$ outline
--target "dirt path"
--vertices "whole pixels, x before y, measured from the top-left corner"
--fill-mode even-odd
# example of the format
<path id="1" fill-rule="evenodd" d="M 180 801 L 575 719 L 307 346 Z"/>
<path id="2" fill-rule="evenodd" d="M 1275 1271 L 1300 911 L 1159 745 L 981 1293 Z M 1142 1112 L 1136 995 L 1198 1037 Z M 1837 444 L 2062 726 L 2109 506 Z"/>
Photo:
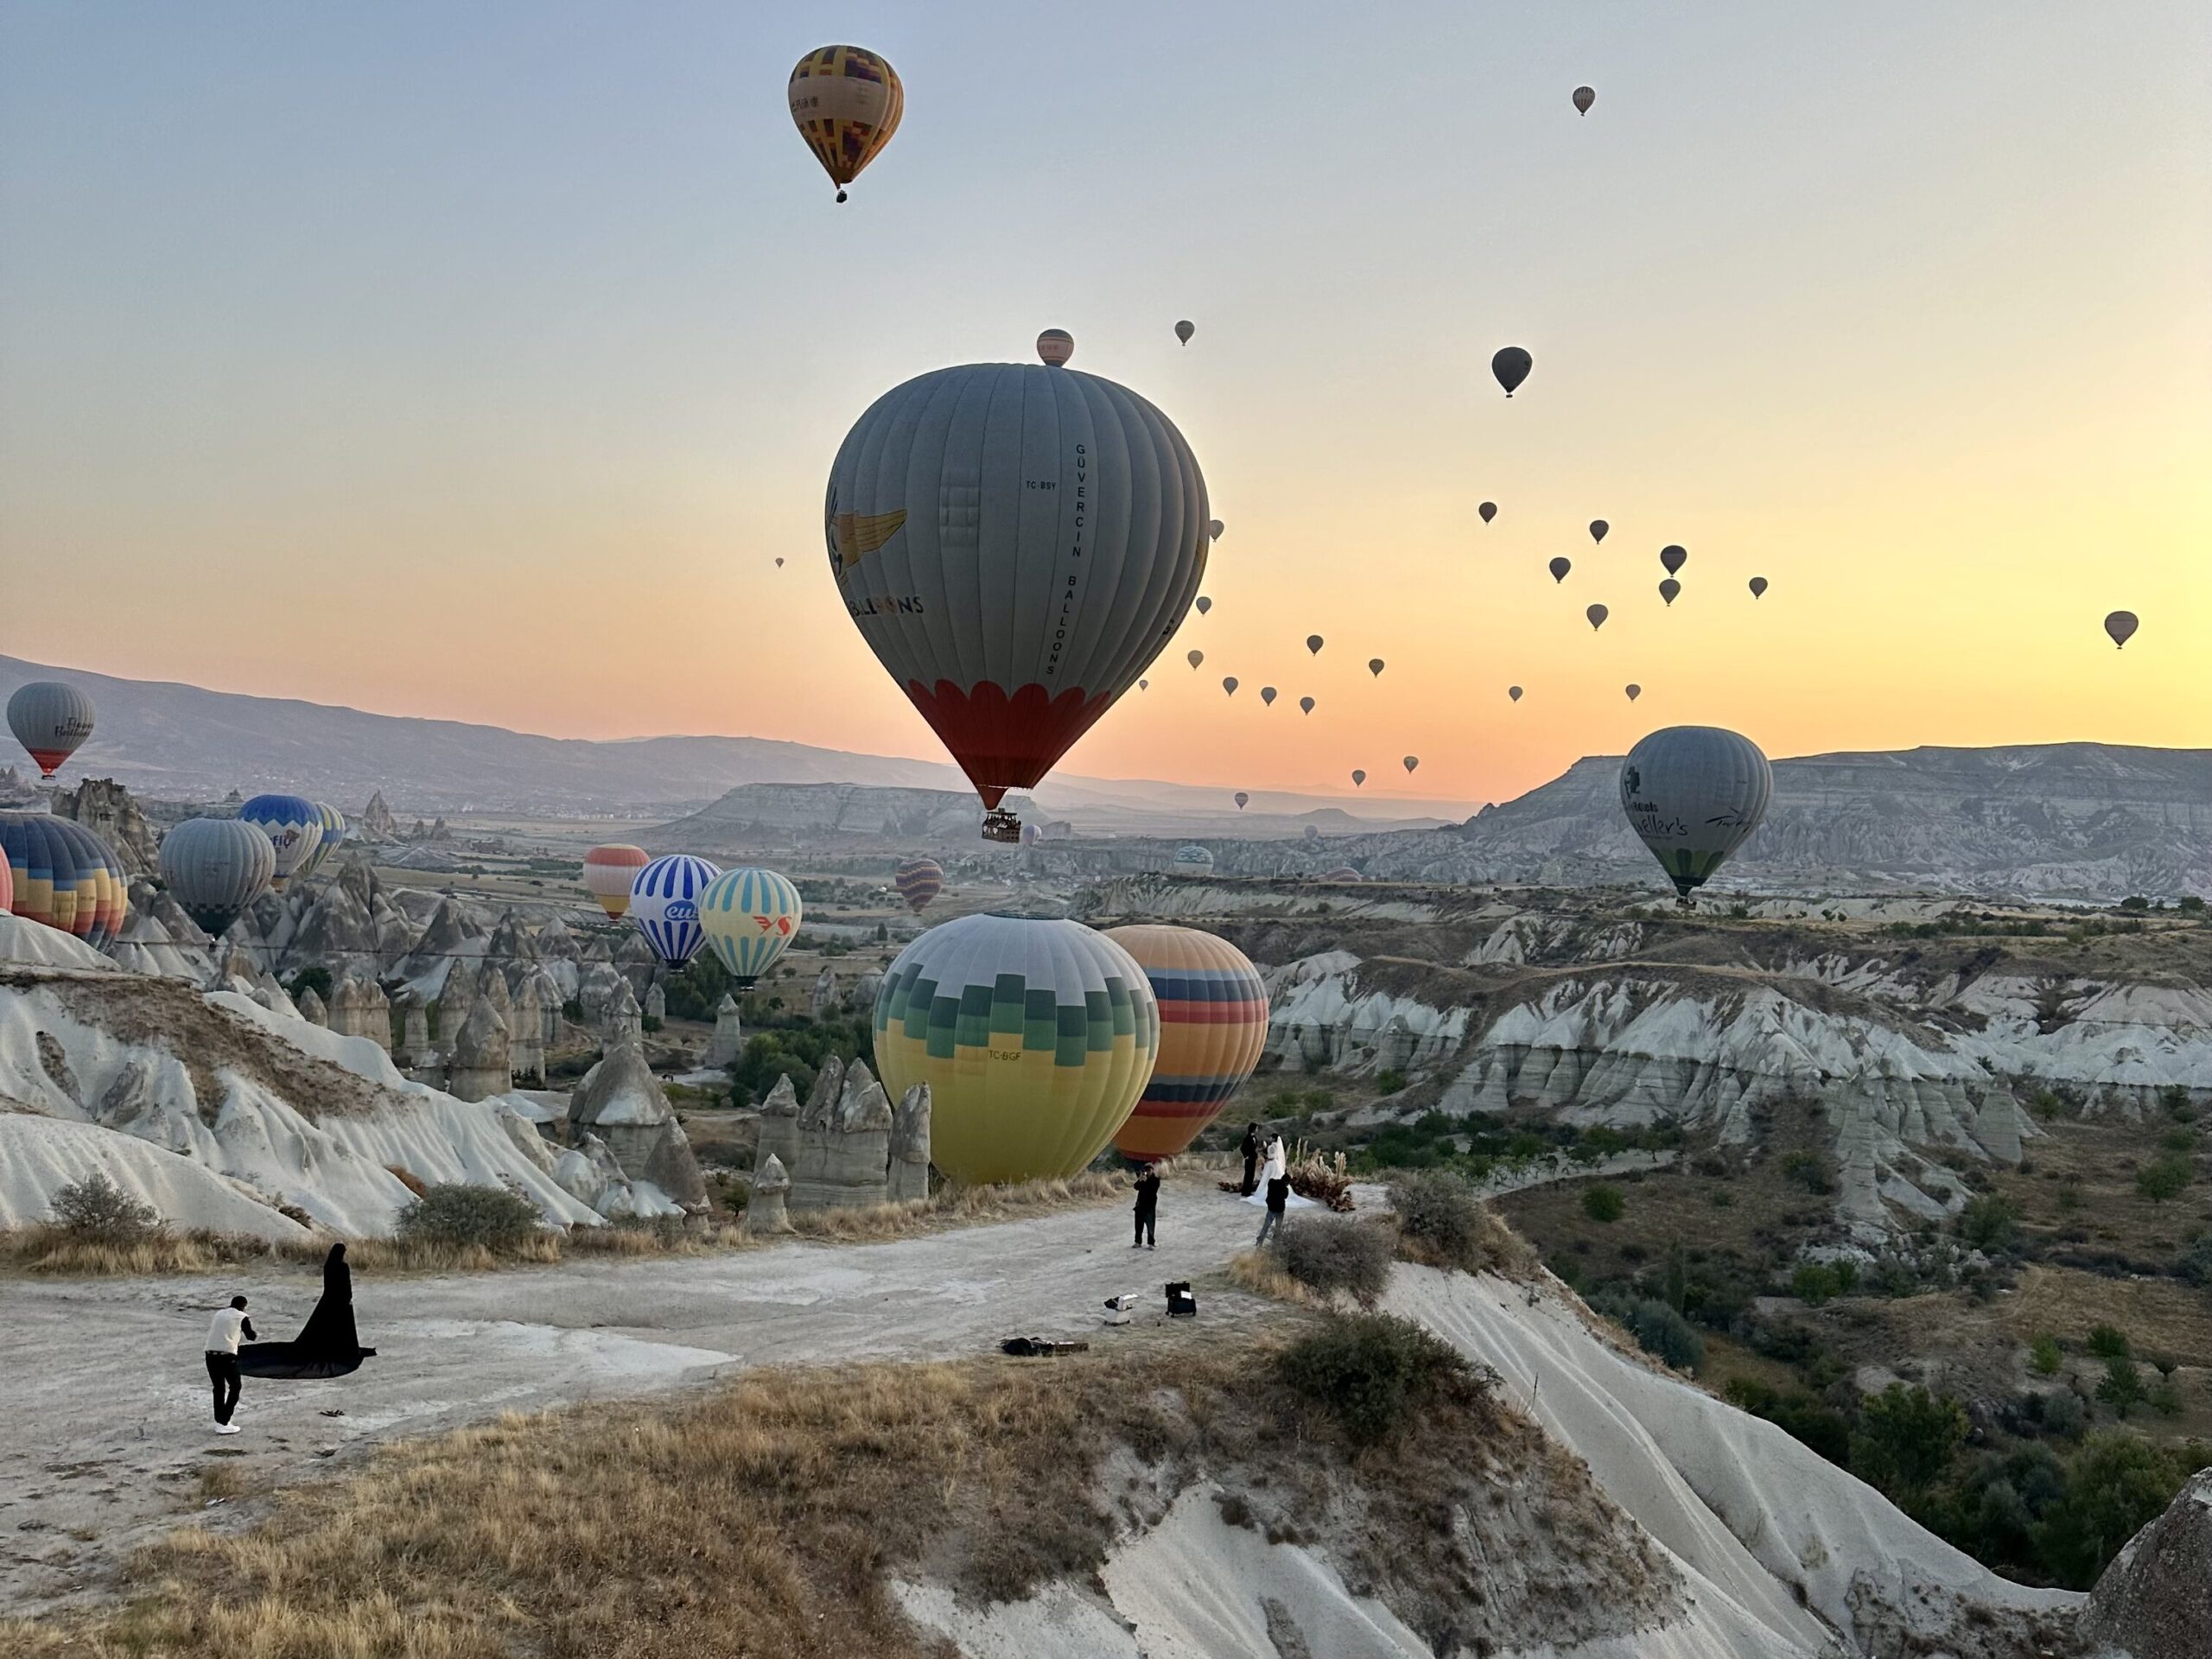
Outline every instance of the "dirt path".
<path id="1" fill-rule="evenodd" d="M 799 1243 L 729 1255 L 577 1263 L 486 1274 L 356 1281 L 361 1339 L 381 1351 L 352 1378 L 315 1382 L 245 1382 L 237 1437 L 213 1437 L 201 1348 L 208 1313 L 237 1289 L 247 1292 L 264 1337 L 291 1334 L 320 1288 L 311 1275 L 0 1283 L 8 1342 L 0 1363 L 0 1605 L 27 1616 L 112 1592 L 115 1568 L 131 1547 L 190 1515 L 226 1521 L 252 1511 L 251 1502 L 207 1505 L 207 1483 L 235 1480 L 247 1493 L 271 1490 L 330 1471 L 379 1440 L 432 1432 L 494 1414 L 692 1385 L 745 1366 L 876 1357 L 948 1358 L 981 1352 L 1009 1334 L 1043 1333 L 1137 1343 L 1162 1328 L 1160 1284 L 1213 1277 L 1257 1230 L 1257 1211 L 1192 1181 L 1164 1191 L 1160 1249 L 1133 1254 L 1125 1209 L 1102 1206 L 865 1246 Z M 1209 1326 L 1267 1319 L 1270 1306 L 1217 1284 L 1200 1300 Z M 1129 1327 L 1103 1330 L 1096 1317 L 1106 1295 L 1140 1291 L 1145 1309 Z"/>

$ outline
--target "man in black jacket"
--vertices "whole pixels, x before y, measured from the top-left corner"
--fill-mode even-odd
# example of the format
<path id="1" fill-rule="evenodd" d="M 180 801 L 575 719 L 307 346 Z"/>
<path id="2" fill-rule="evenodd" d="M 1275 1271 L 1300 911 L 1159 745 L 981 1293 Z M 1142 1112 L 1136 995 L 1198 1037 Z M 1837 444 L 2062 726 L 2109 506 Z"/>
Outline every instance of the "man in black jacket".
<path id="1" fill-rule="evenodd" d="M 1147 1165 L 1143 1167 L 1135 1185 L 1135 1199 L 1134 1211 L 1135 1236 L 1131 1248 L 1156 1248 L 1156 1212 L 1160 1179 L 1154 1166 Z"/>
<path id="2" fill-rule="evenodd" d="M 1261 1140 L 1256 1122 L 1249 1122 L 1247 1126 L 1240 1147 L 1243 1160 L 1242 1195 L 1249 1197 L 1255 1191 L 1257 1181 L 1257 1166 L 1261 1151 Z"/>

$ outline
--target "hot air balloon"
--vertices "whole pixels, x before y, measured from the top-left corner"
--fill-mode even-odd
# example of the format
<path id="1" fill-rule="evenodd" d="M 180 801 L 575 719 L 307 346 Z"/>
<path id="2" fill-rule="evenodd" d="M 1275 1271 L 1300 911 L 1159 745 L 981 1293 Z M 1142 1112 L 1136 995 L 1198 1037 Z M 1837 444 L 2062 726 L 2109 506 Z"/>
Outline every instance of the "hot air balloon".
<path id="1" fill-rule="evenodd" d="M 748 988 L 779 958 L 799 929 L 803 915 L 802 899 L 793 883 L 778 873 L 760 868 L 741 868 L 721 873 L 696 899 L 697 922 L 713 951 L 741 990 Z"/>
<path id="2" fill-rule="evenodd" d="M 1334 883 L 1356 883 L 1364 880 L 1362 872 L 1352 867 L 1347 865 L 1338 867 L 1324 873 L 1316 879 L 1324 881 Z"/>
<path id="3" fill-rule="evenodd" d="M 1492 359 L 1492 372 L 1510 399 L 1519 385 L 1524 382 L 1533 366 L 1530 353 L 1518 346 L 1508 346 L 1498 351 Z"/>
<path id="4" fill-rule="evenodd" d="M 1325 642 L 1322 636 L 1316 634 L 1307 637 L 1305 643 L 1310 653 L 1317 655 L 1323 647 Z"/>
<path id="5" fill-rule="evenodd" d="M 1496 517 L 1497 509 L 1494 502 L 1484 501 L 1478 505 L 1478 515 L 1485 524 L 1491 523 Z"/>
<path id="6" fill-rule="evenodd" d="M 1774 781 L 1767 759 L 1756 745 L 1737 733 L 1712 727 L 1672 727 L 1652 733 L 1632 747 L 1620 773 L 1620 799 L 1632 828 L 1659 860 L 1684 902 L 1757 828 L 1770 800 Z"/>
<path id="7" fill-rule="evenodd" d="M 313 803 L 300 796 L 272 793 L 258 795 L 245 802 L 238 814 L 242 820 L 258 825 L 268 836 L 276 850 L 276 863 L 272 886 L 282 892 L 289 878 L 308 866 L 321 840 L 322 821 Z"/>
<path id="8" fill-rule="evenodd" d="M 1264 706 L 1271 706 L 1278 695 L 1277 689 L 1272 686 L 1263 686 L 1259 693 Z"/>
<path id="9" fill-rule="evenodd" d="M 1608 531 L 1610 527 L 1606 520 L 1594 518 L 1588 525 L 1589 532 L 1594 543 L 1601 543 Z"/>
<path id="10" fill-rule="evenodd" d="M 1768 588 L 1769 585 L 1768 580 L 1763 576 L 1753 576 L 1748 583 L 1749 588 L 1755 600 L 1760 598 Z"/>
<path id="11" fill-rule="evenodd" d="M 837 44 L 814 50 L 800 60 L 787 83 L 790 112 L 802 136 L 837 187 L 836 200 L 842 204 L 848 199 L 845 188 L 879 154 L 896 131 L 903 112 L 903 87 L 893 67 L 880 55 L 855 47 Z"/>
<path id="12" fill-rule="evenodd" d="M 1020 834 L 1020 844 L 1026 848 L 1035 844 L 1043 839 L 1036 823 L 1023 823 Z"/>
<path id="13" fill-rule="evenodd" d="M 1407 755 L 1402 759 L 1402 764 L 1406 772 L 1410 774 L 1416 770 L 1420 763 L 1417 756 Z"/>
<path id="14" fill-rule="evenodd" d="M 1177 874 L 1200 875 L 1211 874 L 1216 865 L 1211 852 L 1205 847 L 1194 843 L 1185 845 L 1178 849 L 1171 862 L 1171 871 Z"/>
<path id="15" fill-rule="evenodd" d="M 1356 788 L 1363 786 L 1367 774 L 1363 769 L 1355 769 L 1350 773 Z"/>
<path id="16" fill-rule="evenodd" d="M 1225 528 L 1223 521 L 1217 518 L 1209 521 L 1208 532 L 1210 540 L 1218 541 L 1223 537 Z"/>
<path id="17" fill-rule="evenodd" d="M 1224 677 L 1222 683 L 1225 693 L 1232 697 L 1239 683 L 1239 680 L 1235 677 Z"/>
<path id="18" fill-rule="evenodd" d="M 1071 359 L 1075 346 L 1072 335 L 1063 329 L 1048 328 L 1040 333 L 1036 340 L 1036 350 L 1040 360 L 1049 366 L 1063 366 Z"/>
<path id="19" fill-rule="evenodd" d="M 671 854 L 654 858 L 639 870 L 632 882 L 628 915 L 663 963 L 674 969 L 689 962 L 705 941 L 699 910 L 701 897 L 721 873 L 714 863 L 690 855 Z"/>
<path id="20" fill-rule="evenodd" d="M 1640 696 L 1642 689 L 1639 683 L 1630 683 L 1624 687 L 1626 698 L 1632 702 Z"/>
<path id="21" fill-rule="evenodd" d="M 1303 714 L 1310 715 L 1317 705 L 1314 698 L 1309 696 L 1300 698 L 1300 706 Z"/>
<path id="22" fill-rule="evenodd" d="M 1180 343 L 1186 346 L 1194 334 L 1195 331 L 1194 324 L 1188 320 L 1178 321 L 1174 326 L 1174 332 Z"/>
<path id="23" fill-rule="evenodd" d="M 315 874 L 337 851 L 346 835 L 347 828 L 346 820 L 339 810 L 326 803 L 315 802 L 315 806 L 321 824 L 321 832 L 315 848 L 302 873 L 309 876 Z"/>
<path id="24" fill-rule="evenodd" d="M 1202 664 L 1204 658 L 1204 652 L 1194 648 L 1185 655 L 1190 666 L 1194 671 Z"/>
<path id="25" fill-rule="evenodd" d="M 639 872 L 650 862 L 650 855 L 642 849 L 627 843 L 612 843 L 594 847 L 583 856 L 582 884 L 610 918 L 620 919 L 629 911 L 632 885 Z"/>
<path id="26" fill-rule="evenodd" d="M 50 778 L 89 736 L 94 727 L 94 708 L 89 697 L 76 687 L 61 682 L 37 681 L 23 683 L 10 696 L 6 716 L 11 731 L 38 767 L 41 777 Z"/>
<path id="27" fill-rule="evenodd" d="M 1594 632 L 1601 627 L 1609 614 L 1607 607 L 1602 604 L 1592 604 L 1586 610 L 1586 615 Z"/>
<path id="28" fill-rule="evenodd" d="M 1585 116 L 1594 104 L 1596 95 L 1592 87 L 1583 86 L 1575 89 L 1572 96 L 1573 102 L 1579 113 Z"/>
<path id="29" fill-rule="evenodd" d="M 899 862 L 893 870 L 893 886 L 899 896 L 915 913 L 919 913 L 942 892 L 944 883 L 944 869 L 937 861 L 925 857 L 917 857 Z"/>
<path id="30" fill-rule="evenodd" d="M 163 836 L 159 851 L 159 868 L 164 884 L 194 922 L 211 936 L 219 936 L 272 884 L 276 855 L 269 837 L 256 825 L 237 819 L 194 818 L 175 827 Z"/>
<path id="31" fill-rule="evenodd" d="M 1686 549 L 1678 544 L 1670 544 L 1662 549 L 1659 556 L 1661 563 L 1669 575 L 1677 575 L 1687 561 L 1688 556 Z"/>
<path id="32" fill-rule="evenodd" d="M 1659 594 L 1669 607 L 1681 591 L 1681 584 L 1672 577 L 1666 577 L 1657 585 Z"/>
<path id="33" fill-rule="evenodd" d="M 1383 658 L 1377 658 L 1370 660 L 1368 664 L 1371 675 L 1378 677 L 1387 665 Z"/>
<path id="34" fill-rule="evenodd" d="M 2139 620 L 2133 613 L 2119 609 L 2108 614 L 2104 622 L 2104 629 L 2118 648 L 2122 648 L 2139 628 Z"/>
<path id="35" fill-rule="evenodd" d="M 860 418 L 842 444 L 828 485 L 825 518 L 832 567 L 848 611 L 873 651 L 939 735 L 990 810 L 983 830 L 990 840 L 1015 840 L 1019 823 L 998 806 L 1007 789 L 1032 787 L 1144 671 L 1196 598 L 1205 565 L 1206 492 L 1197 464 L 1179 432 L 1154 407 L 1111 382 L 1073 370 L 997 363 L 931 371 L 886 393 Z"/>
<path id="36" fill-rule="evenodd" d="M 1556 582 L 1562 582 L 1572 569 L 1571 561 L 1564 556 L 1555 556 L 1548 562 L 1548 569 Z"/>
<path id="37" fill-rule="evenodd" d="M 1210 596 L 1201 595 L 1195 602 L 1195 607 L 1200 615 L 1204 615 L 1209 613 L 1212 606 L 1212 601 Z"/>
<path id="38" fill-rule="evenodd" d="M 114 853 L 99 836 L 74 821 L 39 813 L 0 813 L 0 850 L 10 868 L 12 914 L 73 936 L 93 949 L 104 950 L 113 943 L 128 915 L 128 881 Z"/>
<path id="39" fill-rule="evenodd" d="M 776 568 L 780 569 L 784 567 L 785 562 L 783 557 L 779 556 L 773 561 Z"/>
<path id="40" fill-rule="evenodd" d="M 1240 791 L 1236 792 L 1233 797 L 1236 804 L 1240 811 L 1243 810 L 1249 802 L 1249 797 L 1248 792 Z"/>
<path id="41" fill-rule="evenodd" d="M 1148 679 L 1141 678 L 1138 682 L 1138 688 L 1141 692 L 1148 690 Z"/>
<path id="42" fill-rule="evenodd" d="M 1103 935 L 1127 950 L 1147 976 L 1159 1013 L 1157 1057 L 1151 1077 L 1130 1116 L 1112 1138 L 1116 1148 L 1132 1160 L 1150 1160 L 1180 1155 L 1252 1074 L 1264 1050 L 1269 1006 L 1264 982 L 1249 958 L 1224 940 L 1198 930 L 1160 924 L 1118 927 Z"/>
<path id="43" fill-rule="evenodd" d="M 1304 839 L 1309 842 L 1317 841 L 1320 836 L 1320 832 L 1317 825 L 1308 823 L 1303 828 L 1301 833 Z"/>
<path id="44" fill-rule="evenodd" d="M 974 915 L 932 928 L 909 944 L 887 971 L 873 1014 L 875 1056 L 887 1091 L 895 1098 L 917 1083 L 931 1085 L 931 1160 L 954 1179 L 972 1184 L 1064 1178 L 1084 1167 L 1122 1125 L 1152 1074 L 1160 1023 L 1156 1001 L 1145 972 L 1120 944 L 1075 922 Z"/>
<path id="45" fill-rule="evenodd" d="M 1521 700 L 1523 695 L 1523 689 L 1518 685 L 1513 685 L 1509 687 L 1508 694 L 1510 700 L 1516 702 Z"/>

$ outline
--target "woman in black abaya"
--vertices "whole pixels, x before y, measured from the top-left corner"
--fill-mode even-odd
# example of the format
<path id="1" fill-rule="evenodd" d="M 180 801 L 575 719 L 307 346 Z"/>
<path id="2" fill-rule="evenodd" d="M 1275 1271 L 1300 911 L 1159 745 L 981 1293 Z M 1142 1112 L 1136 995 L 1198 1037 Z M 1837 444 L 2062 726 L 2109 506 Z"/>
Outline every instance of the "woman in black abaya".
<path id="1" fill-rule="evenodd" d="M 246 1344 L 238 1350 L 238 1364 L 242 1375 L 292 1380 L 333 1378 L 352 1373 L 377 1350 L 359 1346 L 352 1302 L 352 1281 L 343 1242 L 333 1244 L 324 1263 L 322 1294 L 297 1337 L 289 1342 Z"/>

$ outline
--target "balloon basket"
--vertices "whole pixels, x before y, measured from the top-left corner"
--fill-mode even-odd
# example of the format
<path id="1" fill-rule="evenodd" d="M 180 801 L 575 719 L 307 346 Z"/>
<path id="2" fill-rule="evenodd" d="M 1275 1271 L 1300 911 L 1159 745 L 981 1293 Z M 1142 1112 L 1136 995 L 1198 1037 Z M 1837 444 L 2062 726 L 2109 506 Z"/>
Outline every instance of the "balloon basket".
<path id="1" fill-rule="evenodd" d="M 1020 844 L 1021 824 L 1015 814 L 1004 809 L 995 809 L 987 811 L 982 819 L 981 830 L 982 839 L 1007 844 Z"/>

